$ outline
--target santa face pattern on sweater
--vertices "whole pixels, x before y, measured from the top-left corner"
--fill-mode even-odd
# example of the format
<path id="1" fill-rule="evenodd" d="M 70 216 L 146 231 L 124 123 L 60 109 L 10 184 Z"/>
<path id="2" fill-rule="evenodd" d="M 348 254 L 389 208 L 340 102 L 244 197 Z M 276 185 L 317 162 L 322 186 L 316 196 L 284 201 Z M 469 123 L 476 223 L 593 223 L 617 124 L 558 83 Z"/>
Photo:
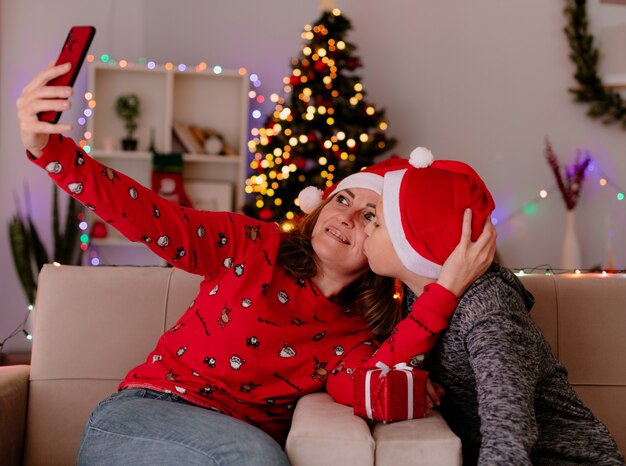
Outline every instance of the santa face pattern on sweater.
<path id="1" fill-rule="evenodd" d="M 218 267 L 202 283 L 195 301 L 178 323 L 162 336 L 153 354 L 163 356 L 155 362 L 139 366 L 131 377 L 126 379 L 127 386 L 136 386 L 138 378 L 154 383 L 154 372 L 166 375 L 173 369 L 178 376 L 174 385 L 186 388 L 185 397 L 205 406 L 209 398 L 214 408 L 232 413 L 246 403 L 253 401 L 254 409 L 276 418 L 287 405 L 293 405 L 300 395 L 320 389 L 332 369 L 342 357 L 346 339 L 351 339 L 353 346 L 371 338 L 364 323 L 320 295 L 310 282 L 303 282 L 286 276 L 280 267 L 270 266 L 263 257 L 270 252 L 263 245 L 263 238 L 277 234 L 257 226 L 257 236 L 251 236 L 248 219 L 231 214 L 225 216 L 223 227 L 207 237 L 223 238 L 227 241 L 207 241 L 208 247 L 216 249 Z M 168 348 L 178 348 L 175 359 L 167 360 Z M 255 273 L 245 273 L 247 263 L 257 264 Z M 240 228 L 239 239 L 233 228 Z M 284 335 L 289 335 L 289 343 L 284 341 Z M 210 391 L 205 385 L 210 380 Z M 232 397 L 238 405 L 232 406 Z M 266 399 L 274 400 L 269 406 Z M 246 413 L 252 420 L 256 417 Z"/>

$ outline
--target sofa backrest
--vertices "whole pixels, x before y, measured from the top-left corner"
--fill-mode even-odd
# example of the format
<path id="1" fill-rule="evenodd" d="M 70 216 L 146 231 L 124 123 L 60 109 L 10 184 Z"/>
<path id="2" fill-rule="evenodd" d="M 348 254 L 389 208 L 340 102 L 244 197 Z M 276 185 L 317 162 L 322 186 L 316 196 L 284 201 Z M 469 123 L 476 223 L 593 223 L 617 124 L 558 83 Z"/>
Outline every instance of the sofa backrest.
<path id="1" fill-rule="evenodd" d="M 607 427 L 612 434 L 622 452 L 626 452 L 626 376 L 626 281 L 626 274 L 567 274 L 546 276 L 537 274 L 522 276 L 522 283 L 537 297 L 537 303 L 531 313 L 551 345 L 552 349 L 568 371 L 569 380 L 582 400 Z"/>
<path id="2" fill-rule="evenodd" d="M 144 361 L 165 329 L 170 328 L 188 307 L 195 295 L 201 278 L 178 270 L 160 267 L 83 267 L 46 265 L 40 273 L 36 305 L 24 458 L 25 465 L 70 465 L 75 463 L 80 435 L 90 413 L 99 402 L 117 389 L 117 385 L 130 369 Z"/>
<path id="3" fill-rule="evenodd" d="M 25 465 L 69 465 L 75 462 L 80 435 L 90 413 L 99 402 L 117 389 L 117 385 L 130 369 L 144 361 L 161 334 L 175 323 L 194 298 L 201 278 L 175 269 L 159 267 L 83 267 L 46 265 L 40 274 L 36 306 L 25 450 Z M 583 400 L 610 428 L 623 452 L 626 446 L 626 361 L 623 356 L 626 352 L 626 275 L 576 277 L 572 275 L 549 276 L 538 274 L 522 276 L 523 283 L 538 299 L 531 314 L 542 330 L 555 353 L 569 370 L 570 379 Z"/>

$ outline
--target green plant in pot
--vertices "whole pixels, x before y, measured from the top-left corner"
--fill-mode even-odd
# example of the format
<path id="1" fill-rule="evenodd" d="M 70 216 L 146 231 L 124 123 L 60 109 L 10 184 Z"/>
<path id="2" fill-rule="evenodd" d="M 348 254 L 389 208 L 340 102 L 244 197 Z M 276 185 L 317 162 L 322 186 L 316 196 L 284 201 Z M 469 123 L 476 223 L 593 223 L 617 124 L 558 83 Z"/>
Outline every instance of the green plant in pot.
<path id="1" fill-rule="evenodd" d="M 118 116 L 124 120 L 124 124 L 127 132 L 126 137 L 122 141 L 122 146 L 123 150 L 136 150 L 137 146 L 137 141 L 133 136 L 138 126 L 136 120 L 140 113 L 140 101 L 137 95 L 133 93 L 125 95 L 119 96 L 116 102 L 116 111 Z"/>
<path id="2" fill-rule="evenodd" d="M 52 215 L 53 255 L 48 253 L 34 222 L 31 211 L 28 192 L 26 189 L 26 212 L 21 212 L 18 204 L 18 213 L 12 217 L 8 226 L 10 246 L 14 265 L 27 300 L 30 305 L 34 304 L 37 287 L 37 278 L 40 270 L 44 264 L 52 262 L 69 265 L 80 265 L 82 256 L 82 250 L 79 246 L 80 238 L 78 214 L 82 211 L 81 205 L 70 196 L 65 211 L 65 218 L 61 219 L 59 204 L 59 189 L 53 184 Z"/>

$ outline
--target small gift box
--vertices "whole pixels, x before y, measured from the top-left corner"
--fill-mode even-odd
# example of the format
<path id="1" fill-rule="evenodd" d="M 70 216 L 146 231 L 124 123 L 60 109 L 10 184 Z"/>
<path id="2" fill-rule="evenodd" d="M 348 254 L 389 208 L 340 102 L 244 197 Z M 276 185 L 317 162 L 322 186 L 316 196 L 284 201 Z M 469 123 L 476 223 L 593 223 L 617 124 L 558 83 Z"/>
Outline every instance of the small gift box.
<path id="1" fill-rule="evenodd" d="M 364 418 L 384 422 L 388 422 L 420 418 L 425 417 L 426 405 L 426 386 L 428 373 L 414 368 L 403 363 L 390 367 L 379 361 L 374 368 L 362 368 L 356 369 L 353 375 L 353 404 L 354 414 Z"/>

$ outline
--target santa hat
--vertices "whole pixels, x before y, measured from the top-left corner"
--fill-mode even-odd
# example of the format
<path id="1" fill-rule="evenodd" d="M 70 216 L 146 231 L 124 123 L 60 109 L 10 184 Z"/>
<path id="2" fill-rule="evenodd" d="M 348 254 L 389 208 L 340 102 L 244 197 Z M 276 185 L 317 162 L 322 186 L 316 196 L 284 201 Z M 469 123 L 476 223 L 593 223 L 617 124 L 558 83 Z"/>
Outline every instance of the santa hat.
<path id="1" fill-rule="evenodd" d="M 390 172 L 384 175 L 383 193 L 383 212 L 386 225 L 395 251 L 405 267 L 417 274 L 429 278 L 436 279 L 439 275 L 442 265 L 460 241 L 464 212 L 467 207 L 472 208 L 472 240 L 476 240 L 481 233 L 485 222 L 495 207 L 494 201 L 483 181 L 470 166 L 462 162 L 450 160 L 433 160 L 432 152 L 420 147 L 411 152 L 409 164 L 406 168 Z"/>
<path id="2" fill-rule="evenodd" d="M 371 190 L 379 194 L 382 194 L 383 184 L 383 177 L 387 172 L 408 166 L 408 160 L 393 155 L 392 157 L 383 161 L 366 168 L 361 171 L 348 176 L 339 182 L 334 184 L 323 191 L 313 186 L 306 187 L 298 194 L 298 202 L 301 210 L 305 213 L 310 213 L 326 199 L 335 193 L 345 189 L 356 188 L 362 188 Z"/>

